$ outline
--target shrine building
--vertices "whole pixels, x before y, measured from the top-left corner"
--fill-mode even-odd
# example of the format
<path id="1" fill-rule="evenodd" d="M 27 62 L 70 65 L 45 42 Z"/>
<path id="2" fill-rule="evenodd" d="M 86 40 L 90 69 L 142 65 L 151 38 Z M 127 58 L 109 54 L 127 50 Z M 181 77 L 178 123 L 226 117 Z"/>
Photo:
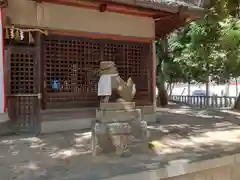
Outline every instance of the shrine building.
<path id="1" fill-rule="evenodd" d="M 14 127 L 16 131 L 48 132 L 75 129 L 83 129 L 91 127 L 91 120 L 95 118 L 95 111 L 99 104 L 99 98 L 97 94 L 97 88 L 98 78 L 95 73 L 101 61 L 114 61 L 121 77 L 126 81 L 130 76 L 136 84 L 137 91 L 135 99 L 136 105 L 141 108 L 145 121 L 156 121 L 156 100 L 155 96 L 156 76 L 156 58 L 155 41 L 165 36 L 171 32 L 203 16 L 203 9 L 196 4 L 177 1 L 171 2 L 160 0 L 8 0 L 3 10 L 4 30 L 4 64 L 6 84 L 7 107 L 8 117 L 15 123 Z"/>

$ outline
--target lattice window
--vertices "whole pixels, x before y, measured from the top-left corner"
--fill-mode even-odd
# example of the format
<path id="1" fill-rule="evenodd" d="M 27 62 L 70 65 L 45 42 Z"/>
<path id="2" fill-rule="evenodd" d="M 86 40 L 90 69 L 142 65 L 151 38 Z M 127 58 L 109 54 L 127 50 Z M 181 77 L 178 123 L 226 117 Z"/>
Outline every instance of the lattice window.
<path id="1" fill-rule="evenodd" d="M 78 103 L 84 105 L 97 105 L 99 101 L 97 95 L 97 87 L 98 77 L 94 76 L 94 71 L 97 70 L 101 61 L 106 60 L 114 61 L 116 64 L 120 74 L 123 79 L 126 80 L 130 77 L 132 77 L 137 87 L 137 98 L 148 102 L 152 102 L 150 94 L 151 94 L 152 90 L 149 85 L 152 80 L 152 76 L 151 55 L 151 44 L 145 43 L 131 43 L 123 41 L 106 40 L 57 36 L 50 35 L 45 37 L 43 45 L 43 51 L 45 66 L 44 64 L 45 82 L 45 93 L 47 97 L 46 102 L 48 104 L 61 104 L 61 102 Z"/>
<path id="2" fill-rule="evenodd" d="M 35 81 L 34 76 L 34 64 L 35 66 L 34 58 L 32 53 L 28 51 L 22 51 L 20 52 L 16 51 L 12 51 L 10 55 L 10 72 L 11 70 L 10 77 L 10 93 L 13 94 L 18 94 L 30 93 L 34 93 L 34 85 Z"/>

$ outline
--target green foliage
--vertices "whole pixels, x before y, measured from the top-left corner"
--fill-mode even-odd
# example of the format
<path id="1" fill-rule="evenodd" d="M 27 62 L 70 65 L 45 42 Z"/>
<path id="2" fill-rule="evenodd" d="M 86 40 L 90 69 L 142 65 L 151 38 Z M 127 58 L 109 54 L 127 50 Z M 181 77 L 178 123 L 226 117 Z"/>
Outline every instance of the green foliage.
<path id="1" fill-rule="evenodd" d="M 191 23 L 182 29 L 171 34 L 168 38 L 169 47 L 168 48 L 168 57 L 164 56 L 162 52 L 158 50 L 161 48 L 161 40 L 157 42 L 157 52 L 158 57 L 164 64 L 164 72 L 168 78 L 166 80 L 185 80 L 190 79 L 202 82 L 207 81 L 210 75 L 215 79 L 228 79 L 231 77 L 235 77 L 240 76 L 240 20 L 236 18 L 236 11 L 238 3 L 236 0 L 212 0 L 211 6 L 203 19 Z"/>

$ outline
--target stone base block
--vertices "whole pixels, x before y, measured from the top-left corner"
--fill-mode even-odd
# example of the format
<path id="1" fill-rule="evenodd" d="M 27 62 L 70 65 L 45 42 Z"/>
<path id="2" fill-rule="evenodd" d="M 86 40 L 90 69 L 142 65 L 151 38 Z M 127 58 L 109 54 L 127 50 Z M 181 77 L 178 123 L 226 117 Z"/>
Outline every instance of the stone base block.
<path id="1" fill-rule="evenodd" d="M 124 153 L 124 152 L 128 150 L 128 145 L 131 144 L 131 128 L 129 124 L 127 123 L 105 123 L 107 124 L 96 123 L 93 128 L 92 146 L 93 148 L 93 155 L 97 155 L 103 153 L 112 153 L 114 152 L 120 155 Z"/>
<path id="2" fill-rule="evenodd" d="M 147 141 L 148 135 L 147 126 L 147 122 L 145 121 L 133 121 L 129 123 L 131 127 L 131 133 L 134 138 L 137 139 L 145 141 Z"/>
<path id="3" fill-rule="evenodd" d="M 95 126 L 95 131 L 96 135 L 106 134 L 107 133 L 111 135 L 126 134 L 130 134 L 131 132 L 131 128 L 129 124 L 130 123 L 123 123 L 113 122 L 111 123 L 96 123 Z"/>
<path id="4" fill-rule="evenodd" d="M 135 102 L 105 102 L 107 103 L 103 102 L 101 103 L 100 104 L 100 109 L 103 110 L 130 110 L 135 109 Z"/>
<path id="5" fill-rule="evenodd" d="M 127 121 L 131 121 L 133 120 L 140 121 L 142 118 L 141 110 L 139 109 L 121 110 L 104 110 L 98 109 L 96 112 L 96 119 L 102 122 L 112 122 Z"/>

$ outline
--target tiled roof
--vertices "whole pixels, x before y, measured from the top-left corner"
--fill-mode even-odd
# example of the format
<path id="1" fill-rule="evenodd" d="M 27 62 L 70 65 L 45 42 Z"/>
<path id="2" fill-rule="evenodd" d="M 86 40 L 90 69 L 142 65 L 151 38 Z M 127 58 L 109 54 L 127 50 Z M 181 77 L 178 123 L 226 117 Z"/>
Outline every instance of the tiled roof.
<path id="1" fill-rule="evenodd" d="M 158 10 L 169 12 L 178 12 L 180 7 L 184 7 L 185 10 L 183 10 L 189 14 L 194 14 L 201 17 L 205 12 L 204 8 L 202 6 L 203 3 L 199 3 L 202 2 L 206 2 L 209 0 L 135 0 L 135 5 L 140 6 L 144 8 L 149 8 L 153 9 Z"/>
<path id="2" fill-rule="evenodd" d="M 123 4 L 145 8 L 152 9 L 159 11 L 164 11 L 168 12 L 175 13 L 179 12 L 180 9 L 178 8 L 184 7 L 185 12 L 186 12 L 189 14 L 194 14 L 201 17 L 205 12 L 205 11 L 202 4 L 203 4 L 210 0 L 108 0 L 110 1 Z"/>
<path id="3" fill-rule="evenodd" d="M 155 5 L 162 5 L 175 7 L 184 6 L 195 8 L 202 8 L 201 5 L 202 3 L 201 2 L 205 0 L 137 0 L 138 2 Z"/>

